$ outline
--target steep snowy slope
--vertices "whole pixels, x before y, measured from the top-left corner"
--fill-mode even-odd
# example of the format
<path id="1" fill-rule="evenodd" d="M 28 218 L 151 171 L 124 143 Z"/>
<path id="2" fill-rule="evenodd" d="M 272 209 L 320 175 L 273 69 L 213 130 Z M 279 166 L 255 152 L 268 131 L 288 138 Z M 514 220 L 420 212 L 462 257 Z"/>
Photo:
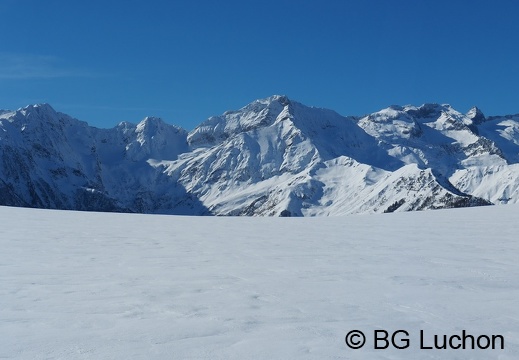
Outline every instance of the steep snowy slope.
<path id="1" fill-rule="evenodd" d="M 406 211 L 517 202 L 519 198 L 519 116 L 488 117 L 475 107 L 464 115 L 448 105 L 394 106 L 360 118 L 342 116 L 331 110 L 309 107 L 281 95 L 253 101 L 241 109 L 210 118 L 188 133 L 157 118 L 146 118 L 137 125 L 122 123 L 112 129 L 97 129 L 55 111 L 48 105 L 38 105 L 0 114 L 0 204 L 49 208 L 202 215 L 297 216 L 340 215 L 355 213 Z"/>
<path id="2" fill-rule="evenodd" d="M 93 213 L 0 207 L 0 358 L 21 360 L 50 359 L 84 360 L 113 359 L 281 360 L 292 359 L 402 359 L 515 360 L 519 358 L 519 278 L 518 205 L 501 206 L 381 215 L 309 218 L 232 218 Z M 474 336 L 503 335 L 504 349 L 420 350 L 420 330 L 425 334 L 425 346 L 432 346 L 434 335 L 460 335 L 463 330 Z M 374 350 L 374 330 L 396 331 L 400 329 L 409 332 L 410 346 L 406 349 Z M 350 330 L 362 330 L 368 339 L 360 350 L 348 349 L 344 338 Z M 398 345 L 404 334 L 396 336 Z"/>

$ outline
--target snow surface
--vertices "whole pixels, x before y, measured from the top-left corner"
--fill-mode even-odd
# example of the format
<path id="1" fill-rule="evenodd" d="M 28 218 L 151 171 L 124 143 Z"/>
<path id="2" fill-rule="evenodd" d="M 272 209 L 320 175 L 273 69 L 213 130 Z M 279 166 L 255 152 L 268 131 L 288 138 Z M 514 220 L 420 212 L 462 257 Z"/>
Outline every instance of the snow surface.
<path id="1" fill-rule="evenodd" d="M 509 205 L 449 210 L 340 217 L 304 218 L 193 217 L 73 212 L 0 207 L 0 359 L 501 359 L 519 359 L 519 244 L 517 240 L 519 205 Z M 474 335 L 504 335 L 505 350 L 419 350 L 418 339 L 420 329 L 431 335 L 460 334 L 463 329 Z M 404 350 L 374 350 L 370 334 L 381 329 L 392 331 L 402 329 L 410 332 L 411 346 Z M 369 337 L 364 349 L 356 350 L 347 349 L 344 340 L 346 333 L 355 329 L 363 330 Z"/>

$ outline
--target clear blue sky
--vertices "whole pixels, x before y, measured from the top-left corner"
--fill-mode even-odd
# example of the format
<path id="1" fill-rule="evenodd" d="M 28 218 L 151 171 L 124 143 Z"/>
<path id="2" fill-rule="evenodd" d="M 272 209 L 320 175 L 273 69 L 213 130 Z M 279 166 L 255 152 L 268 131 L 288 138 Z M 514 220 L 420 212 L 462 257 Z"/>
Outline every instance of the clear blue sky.
<path id="1" fill-rule="evenodd" d="M 168 122 L 190 129 L 210 116 L 241 107 L 255 99 L 281 93 L 308 105 L 331 108 L 344 115 L 362 115 L 395 104 L 449 103 L 462 112 L 477 104 L 487 115 L 519 113 L 519 0 L 466 1 L 420 0 L 297 0 L 232 1 L 78 0 L 0 0 L 0 109 L 14 109 L 33 103 L 48 102 L 56 109 L 100 127 L 111 127 L 123 120 L 137 122 L 147 115 L 159 116 Z"/>

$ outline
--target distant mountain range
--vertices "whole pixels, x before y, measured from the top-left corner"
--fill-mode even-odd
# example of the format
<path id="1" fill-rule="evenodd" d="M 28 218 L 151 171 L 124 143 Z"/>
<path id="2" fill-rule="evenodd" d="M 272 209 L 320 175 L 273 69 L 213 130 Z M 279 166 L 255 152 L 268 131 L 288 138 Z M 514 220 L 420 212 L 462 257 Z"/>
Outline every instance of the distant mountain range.
<path id="1" fill-rule="evenodd" d="M 150 116 L 136 125 L 124 122 L 111 129 L 98 129 L 55 110 L 47 104 L 33 105 L 14 111 L 0 110 L 0 205 L 61 209 L 197 215 L 296 216 L 319 216 L 421 210 L 509 203 L 517 203 L 519 195 L 519 115 L 486 117 L 477 107 L 463 115 L 448 105 L 394 106 L 363 117 L 344 117 L 331 110 L 309 107 L 282 96 L 274 96 L 257 100 L 240 109 L 209 118 L 190 132 Z"/>

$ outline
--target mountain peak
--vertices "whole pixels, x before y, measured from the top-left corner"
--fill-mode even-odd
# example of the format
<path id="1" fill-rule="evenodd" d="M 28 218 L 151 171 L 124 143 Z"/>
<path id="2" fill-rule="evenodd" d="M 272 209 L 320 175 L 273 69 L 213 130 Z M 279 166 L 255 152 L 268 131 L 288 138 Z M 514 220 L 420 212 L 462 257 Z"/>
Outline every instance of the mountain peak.
<path id="1" fill-rule="evenodd" d="M 165 125 L 165 123 L 161 118 L 149 116 L 150 117 L 146 117 L 141 121 L 137 124 L 137 131 L 149 130 L 147 131 L 149 131 L 153 129 L 155 130 Z"/>
<path id="2" fill-rule="evenodd" d="M 466 116 L 471 120 L 474 125 L 478 125 L 485 121 L 486 119 L 485 115 L 483 113 L 478 107 L 474 106 L 467 112 Z"/>
<path id="3" fill-rule="evenodd" d="M 172 130 L 175 133 L 183 133 L 187 134 L 187 132 L 182 128 L 178 126 L 169 124 L 165 122 L 162 118 L 150 116 L 149 117 L 145 117 L 142 121 L 138 123 L 134 131 L 138 133 L 143 133 L 149 135 L 154 135 L 161 132 L 168 131 L 168 132 Z M 124 125 L 125 124 L 119 124 Z"/>
<path id="4" fill-rule="evenodd" d="M 11 121 L 21 121 L 25 123 L 41 124 L 46 123 L 54 124 L 58 122 L 61 115 L 65 115 L 57 113 L 48 103 L 43 103 L 41 104 L 37 104 L 29 105 L 25 107 L 19 109 L 12 113 Z"/>
<path id="5" fill-rule="evenodd" d="M 289 105 L 291 102 L 289 98 L 285 95 L 274 95 L 267 99 L 269 99 L 272 101 L 276 101 L 280 103 L 284 106 Z"/>
<path id="6" fill-rule="evenodd" d="M 423 119 L 430 118 L 436 118 L 440 116 L 444 112 L 453 110 L 449 104 L 426 103 L 418 107 L 410 106 L 406 107 L 406 112 L 412 116 Z"/>
<path id="7" fill-rule="evenodd" d="M 157 124 L 159 123 L 163 123 L 165 122 L 161 119 L 163 118 L 151 116 L 147 116 L 140 122 L 143 123 L 153 123 Z"/>
<path id="8" fill-rule="evenodd" d="M 287 96 L 281 95 L 274 95 L 267 98 L 255 100 L 238 110 L 227 111 L 219 116 L 213 116 L 208 119 L 195 128 L 189 135 L 188 140 L 193 147 L 203 146 L 201 147 L 212 146 L 236 134 L 271 125 L 286 106 L 292 103 Z"/>
<path id="9" fill-rule="evenodd" d="M 29 105 L 25 107 L 18 110 L 20 112 L 27 116 L 33 114 L 35 114 L 41 116 L 49 115 L 53 117 L 57 115 L 57 113 L 52 107 L 52 106 L 47 103 L 39 103 L 41 104 L 37 104 Z"/>
<path id="10" fill-rule="evenodd" d="M 50 104 L 46 103 L 37 103 L 35 104 L 31 104 L 24 107 L 23 109 L 37 109 L 46 110 L 50 110 L 54 111 L 54 110 Z"/>

